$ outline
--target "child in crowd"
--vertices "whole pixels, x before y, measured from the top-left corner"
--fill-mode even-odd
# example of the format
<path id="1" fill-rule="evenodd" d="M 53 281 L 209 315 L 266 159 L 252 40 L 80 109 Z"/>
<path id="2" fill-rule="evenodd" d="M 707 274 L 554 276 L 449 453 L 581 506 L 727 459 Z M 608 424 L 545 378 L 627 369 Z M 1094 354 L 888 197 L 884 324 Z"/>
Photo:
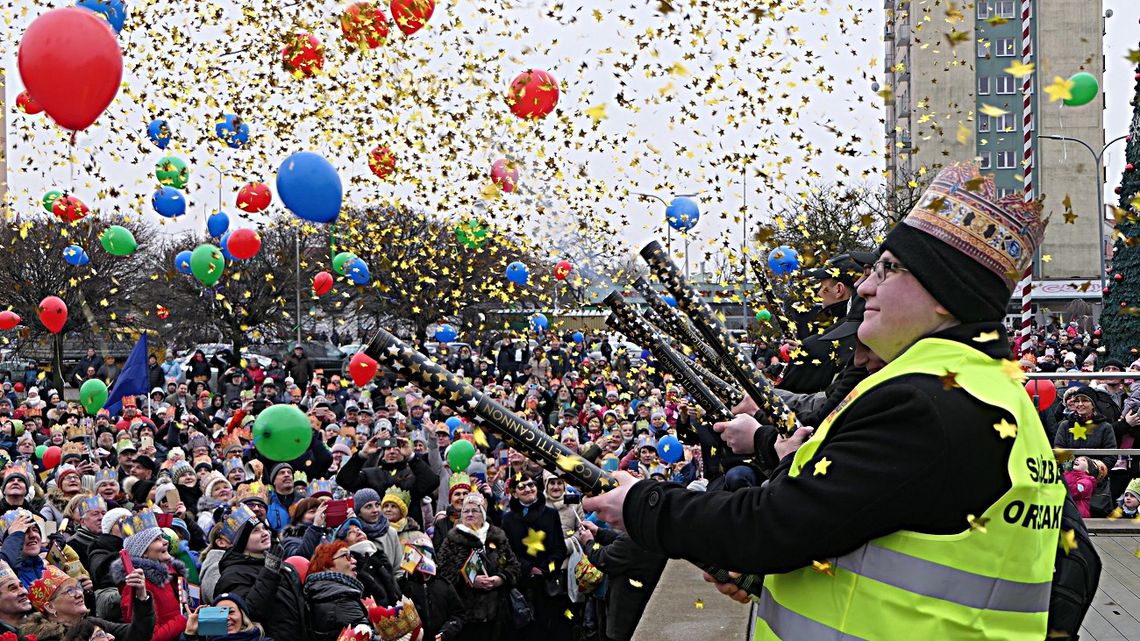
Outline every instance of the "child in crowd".
<path id="1" fill-rule="evenodd" d="M 1140 514 L 1140 477 L 1130 481 L 1118 503 L 1121 518 L 1137 518 Z"/>
<path id="2" fill-rule="evenodd" d="M 1090 502 L 1097 485 L 1097 480 L 1090 472 L 1090 458 L 1081 455 L 1074 460 L 1073 468 L 1065 472 L 1064 477 L 1070 494 L 1074 500 L 1082 517 L 1090 518 Z"/>

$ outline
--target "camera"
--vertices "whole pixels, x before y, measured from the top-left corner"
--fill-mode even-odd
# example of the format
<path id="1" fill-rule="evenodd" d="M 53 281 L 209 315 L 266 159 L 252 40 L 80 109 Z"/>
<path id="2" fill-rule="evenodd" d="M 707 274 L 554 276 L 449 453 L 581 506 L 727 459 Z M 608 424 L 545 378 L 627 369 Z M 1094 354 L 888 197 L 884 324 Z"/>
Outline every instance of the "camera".
<path id="1" fill-rule="evenodd" d="M 567 492 L 563 497 L 564 505 L 573 505 L 582 503 L 583 495 L 576 493 Z"/>

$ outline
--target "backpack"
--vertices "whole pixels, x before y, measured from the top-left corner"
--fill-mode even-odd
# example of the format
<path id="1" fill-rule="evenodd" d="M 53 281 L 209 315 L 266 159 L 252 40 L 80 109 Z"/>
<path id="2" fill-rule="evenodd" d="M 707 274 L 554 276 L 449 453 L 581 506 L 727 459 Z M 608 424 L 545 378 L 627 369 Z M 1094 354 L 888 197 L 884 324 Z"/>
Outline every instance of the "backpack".
<path id="1" fill-rule="evenodd" d="M 1066 493 L 1062 512 L 1061 529 L 1062 535 L 1070 529 L 1074 534 L 1076 545 L 1067 554 L 1059 543 L 1057 550 L 1049 604 L 1047 629 L 1051 639 L 1076 641 L 1081 624 L 1097 591 L 1102 565 L 1100 558 L 1090 539 L 1086 526 L 1073 499 Z M 1063 633 L 1069 636 L 1053 636 L 1057 633 Z"/>

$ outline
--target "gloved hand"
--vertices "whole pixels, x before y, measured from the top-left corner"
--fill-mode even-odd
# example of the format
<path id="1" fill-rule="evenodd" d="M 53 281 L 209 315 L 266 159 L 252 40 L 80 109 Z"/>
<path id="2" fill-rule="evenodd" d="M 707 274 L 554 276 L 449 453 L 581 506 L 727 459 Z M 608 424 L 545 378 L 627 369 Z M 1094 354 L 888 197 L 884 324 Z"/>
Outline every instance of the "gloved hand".
<path id="1" fill-rule="evenodd" d="M 279 543 L 265 553 L 265 567 L 272 572 L 277 572 L 280 570 L 284 556 L 283 546 Z"/>

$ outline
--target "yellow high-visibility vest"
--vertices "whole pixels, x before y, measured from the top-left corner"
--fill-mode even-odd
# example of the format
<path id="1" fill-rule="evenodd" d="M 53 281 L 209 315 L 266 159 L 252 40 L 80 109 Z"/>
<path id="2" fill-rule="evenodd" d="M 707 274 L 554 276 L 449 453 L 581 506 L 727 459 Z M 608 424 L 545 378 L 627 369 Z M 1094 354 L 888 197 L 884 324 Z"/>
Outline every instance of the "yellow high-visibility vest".
<path id="1" fill-rule="evenodd" d="M 921 340 L 880 371 L 861 382 L 796 453 L 789 475 L 796 477 L 813 458 L 837 418 L 865 392 L 893 378 L 913 374 L 941 376 L 954 371 L 958 386 L 980 401 L 1004 409 L 1014 417 L 1017 428 L 1007 465 L 1012 487 L 958 534 L 934 535 L 902 530 L 870 541 L 851 553 L 794 571 L 765 578 L 763 592 L 754 608 L 753 639 L 795 641 L 896 641 L 981 639 L 1041 641 L 1046 635 L 1049 599 L 1065 491 L 1061 472 L 1031 399 L 1001 363 L 960 342 L 930 338 Z M 995 427 L 994 438 L 1002 438 Z"/>

